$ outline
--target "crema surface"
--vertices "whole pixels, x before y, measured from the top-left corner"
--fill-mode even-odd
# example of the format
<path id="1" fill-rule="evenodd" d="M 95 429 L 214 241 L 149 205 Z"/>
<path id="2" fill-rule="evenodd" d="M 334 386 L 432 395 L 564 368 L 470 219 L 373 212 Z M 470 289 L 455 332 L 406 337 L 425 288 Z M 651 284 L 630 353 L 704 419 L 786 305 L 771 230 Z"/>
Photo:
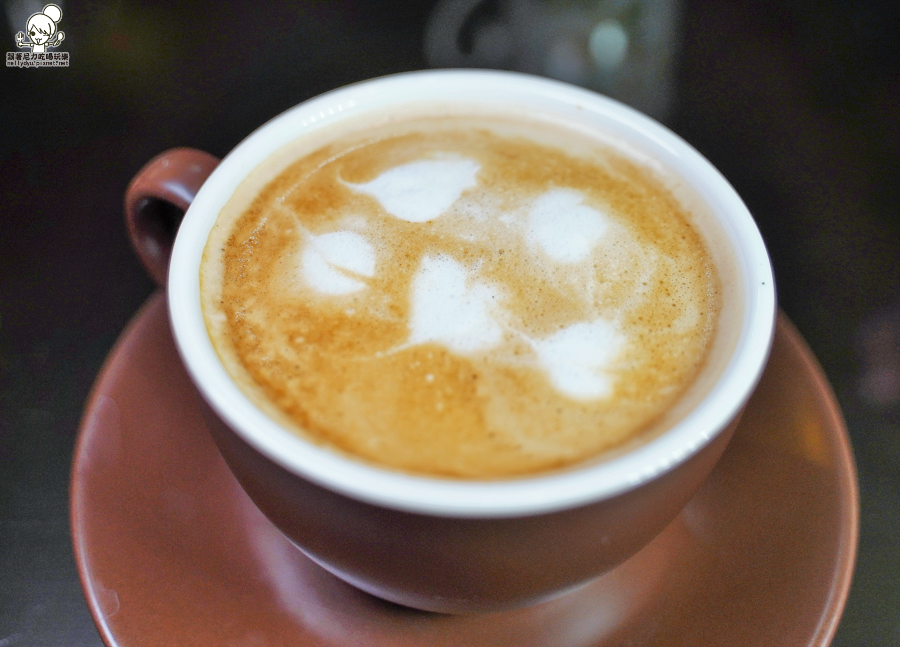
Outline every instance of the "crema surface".
<path id="1" fill-rule="evenodd" d="M 703 366 L 716 326 L 721 292 L 718 275 L 699 232 L 660 174 L 609 144 L 555 124 L 485 115 L 404 118 L 343 132 L 312 151 L 299 149 L 294 160 L 266 177 L 265 164 L 222 212 L 207 245 L 201 271 L 203 310 L 213 344 L 234 379 L 262 409 L 303 437 L 371 463 L 406 472 L 459 478 L 492 479 L 559 469 L 598 457 L 639 437 L 682 395 Z"/>

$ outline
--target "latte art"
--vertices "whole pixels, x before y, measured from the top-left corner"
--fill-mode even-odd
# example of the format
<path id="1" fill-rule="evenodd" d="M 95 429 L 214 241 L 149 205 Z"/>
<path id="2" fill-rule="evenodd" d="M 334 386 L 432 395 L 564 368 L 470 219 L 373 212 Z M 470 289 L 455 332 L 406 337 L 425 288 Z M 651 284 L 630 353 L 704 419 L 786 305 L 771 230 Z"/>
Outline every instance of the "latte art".
<path id="1" fill-rule="evenodd" d="M 595 457 L 639 437 L 687 388 L 704 363 L 720 306 L 718 276 L 691 218 L 659 178 L 605 143 L 584 143 L 582 135 L 549 124 L 477 116 L 408 119 L 346 133 L 274 174 L 252 200 L 236 192 L 250 207 L 226 207 L 209 239 L 201 273 L 203 308 L 212 341 L 229 371 L 261 407 L 306 438 L 371 462 L 403 471 L 466 478 L 498 478 L 560 468 Z"/>
<path id="2" fill-rule="evenodd" d="M 410 337 L 406 344 L 437 343 L 458 354 L 466 354 L 489 350 L 502 341 L 504 331 L 492 309 L 499 307 L 498 301 L 502 300 L 502 294 L 497 288 L 473 278 L 470 271 L 450 256 L 425 256 L 413 277 L 410 304 L 411 313 L 409 319 Z"/>
<path id="3" fill-rule="evenodd" d="M 348 184 L 352 189 L 374 196 L 388 213 L 405 221 L 417 223 L 426 222 L 441 216 L 459 198 L 463 191 L 478 186 L 475 178 L 480 166 L 472 160 L 439 160 L 418 161 L 392 168 L 370 182 L 358 185 Z"/>

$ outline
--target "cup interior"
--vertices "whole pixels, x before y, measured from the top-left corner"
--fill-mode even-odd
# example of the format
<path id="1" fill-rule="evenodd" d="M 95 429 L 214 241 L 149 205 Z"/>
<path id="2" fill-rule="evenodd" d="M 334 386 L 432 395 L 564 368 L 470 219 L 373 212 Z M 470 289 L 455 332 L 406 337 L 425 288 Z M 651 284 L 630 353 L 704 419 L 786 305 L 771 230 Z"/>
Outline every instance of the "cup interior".
<path id="1" fill-rule="evenodd" d="M 324 94 L 294 107 L 260 127 L 227 155 L 202 187 L 185 216 L 173 249 L 168 282 L 169 311 L 175 339 L 184 363 L 204 398 L 224 421 L 253 447 L 289 471 L 330 489 L 361 500 L 391 508 L 436 515 L 467 517 L 504 517 L 551 512 L 615 496 L 667 472 L 707 444 L 737 416 L 758 381 L 768 355 L 774 329 L 775 295 L 771 266 L 758 229 L 742 200 L 717 170 L 691 146 L 657 122 L 607 97 L 559 82 L 509 72 L 448 70 L 408 73 L 366 81 Z M 693 214 L 722 277 L 723 305 L 716 336 L 704 369 L 685 394 L 641 439 L 592 461 L 554 473 L 495 481 L 464 481 L 402 474 L 355 460 L 307 442 L 266 415 L 237 386 L 223 366 L 209 338 L 200 305 L 199 267 L 210 229 L 237 186 L 288 142 L 303 137 L 315 137 L 346 120 L 428 104 L 442 106 L 463 105 L 546 115 L 573 126 L 607 134 L 641 162 L 674 172 L 678 180 L 671 188 Z"/>

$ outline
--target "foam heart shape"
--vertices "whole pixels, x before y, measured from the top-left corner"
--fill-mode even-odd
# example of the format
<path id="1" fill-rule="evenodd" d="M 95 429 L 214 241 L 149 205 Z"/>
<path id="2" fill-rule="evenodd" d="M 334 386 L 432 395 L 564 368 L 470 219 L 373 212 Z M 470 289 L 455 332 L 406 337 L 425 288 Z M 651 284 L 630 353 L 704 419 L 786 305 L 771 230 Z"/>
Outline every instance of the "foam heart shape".
<path id="1" fill-rule="evenodd" d="M 555 261 L 568 264 L 576 263 L 586 259 L 609 226 L 609 217 L 594 208 L 582 204 L 584 197 L 580 192 L 570 189 L 553 189 L 543 194 L 535 200 L 530 209 L 528 223 L 528 237 L 533 244 L 539 247 Z"/>
<path id="2" fill-rule="evenodd" d="M 412 312 L 409 323 L 410 331 L 409 345 L 433 342 L 441 344 L 460 355 L 489 349 L 503 339 L 503 329 L 490 312 L 501 297 L 496 287 L 472 279 L 463 265 L 446 255 L 425 256 L 413 280 L 412 293 Z"/>
<path id="3" fill-rule="evenodd" d="M 310 235 L 302 255 L 302 266 L 304 278 L 311 287 L 320 292 L 332 295 L 348 294 L 364 289 L 367 284 L 359 277 L 373 277 L 375 270 L 375 249 L 362 235 L 352 231 L 339 231 L 316 236 Z"/>
<path id="4" fill-rule="evenodd" d="M 558 391 L 574 399 L 595 399 L 610 396 L 615 378 L 609 371 L 611 363 L 620 352 L 625 342 L 624 336 L 616 330 L 614 324 L 603 319 L 598 319 L 591 322 L 582 322 L 571 325 L 544 339 L 532 339 L 531 344 L 538 356 L 540 363 Z"/>
<path id="5" fill-rule="evenodd" d="M 457 159 L 423 160 L 398 166 L 386 171 L 370 182 L 361 184 L 344 183 L 354 190 L 376 198 L 385 210 L 395 217 L 409 222 L 418 223 L 434 220 L 446 211 L 460 196 L 464 191 L 477 185 L 476 177 L 480 166 L 475 160 L 461 158 Z"/>

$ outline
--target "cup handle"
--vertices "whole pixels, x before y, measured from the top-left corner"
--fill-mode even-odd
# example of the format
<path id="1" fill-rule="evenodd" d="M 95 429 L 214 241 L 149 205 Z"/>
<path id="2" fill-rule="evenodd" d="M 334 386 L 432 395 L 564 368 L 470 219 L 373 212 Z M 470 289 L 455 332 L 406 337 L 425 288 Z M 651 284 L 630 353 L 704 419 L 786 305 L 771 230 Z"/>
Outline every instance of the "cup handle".
<path id="1" fill-rule="evenodd" d="M 219 163 L 219 159 L 205 152 L 190 148 L 174 148 L 157 155 L 136 174 L 127 188 L 125 196 L 125 217 L 129 235 L 135 250 L 147 272 L 158 286 L 165 286 L 169 260 L 176 233 L 181 220 L 203 183 Z"/>

